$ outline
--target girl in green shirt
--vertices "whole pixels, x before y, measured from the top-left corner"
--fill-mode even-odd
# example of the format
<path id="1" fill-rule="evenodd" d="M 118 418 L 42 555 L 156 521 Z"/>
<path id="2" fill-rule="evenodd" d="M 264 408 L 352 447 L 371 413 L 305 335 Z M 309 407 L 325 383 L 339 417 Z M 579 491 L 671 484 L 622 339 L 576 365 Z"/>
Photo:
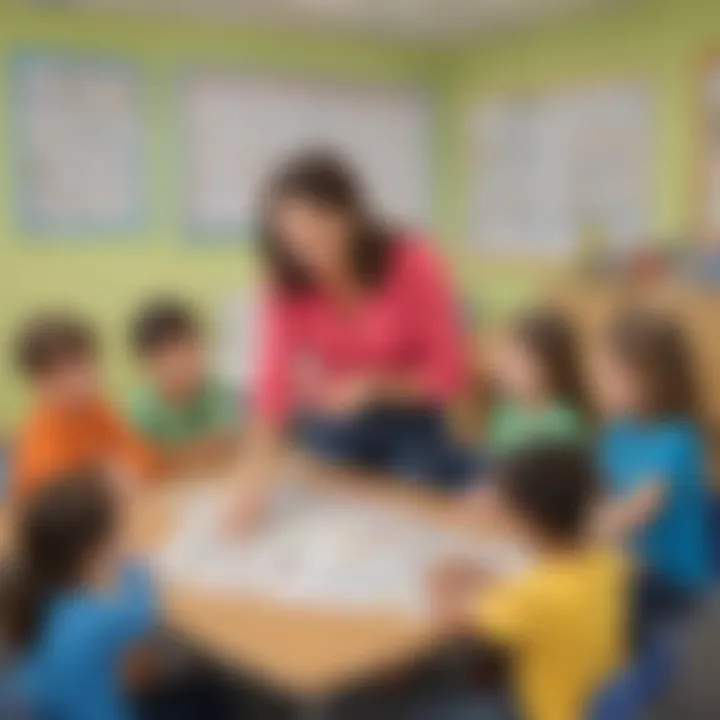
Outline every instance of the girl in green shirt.
<path id="1" fill-rule="evenodd" d="M 491 412 L 486 445 L 491 457 L 499 459 L 538 441 L 582 442 L 587 433 L 587 400 L 580 365 L 578 342 L 571 324 L 560 312 L 543 309 L 523 314 L 515 321 L 501 344 L 498 361 L 493 373 L 497 401 Z"/>
<path id="2" fill-rule="evenodd" d="M 485 454 L 493 465 L 517 454 L 529 446 L 542 443 L 583 444 L 588 434 L 588 404 L 580 364 L 578 342 L 571 324 L 566 317 L 555 311 L 541 309 L 522 315 L 513 323 L 500 344 L 491 375 L 495 393 L 495 403 L 491 410 L 484 443 Z M 496 504 L 493 482 L 482 484 L 458 500 L 457 516 L 461 521 L 481 522 L 486 526 L 504 527 L 504 520 Z"/>

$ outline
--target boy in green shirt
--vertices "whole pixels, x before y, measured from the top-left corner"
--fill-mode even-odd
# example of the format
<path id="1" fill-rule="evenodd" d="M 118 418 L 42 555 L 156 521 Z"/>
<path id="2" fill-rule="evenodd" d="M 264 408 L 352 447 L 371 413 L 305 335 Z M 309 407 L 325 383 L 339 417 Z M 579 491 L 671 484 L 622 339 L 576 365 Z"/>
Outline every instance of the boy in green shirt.
<path id="1" fill-rule="evenodd" d="M 223 386 L 208 370 L 202 324 L 192 309 L 180 301 L 170 298 L 157 298 L 141 308 L 134 320 L 131 332 L 133 346 L 147 377 L 146 383 L 135 391 L 130 403 L 130 416 L 139 433 L 159 449 L 164 457 L 168 472 L 185 472 L 207 468 L 231 457 L 237 444 L 238 430 L 238 400 L 233 391 Z"/>

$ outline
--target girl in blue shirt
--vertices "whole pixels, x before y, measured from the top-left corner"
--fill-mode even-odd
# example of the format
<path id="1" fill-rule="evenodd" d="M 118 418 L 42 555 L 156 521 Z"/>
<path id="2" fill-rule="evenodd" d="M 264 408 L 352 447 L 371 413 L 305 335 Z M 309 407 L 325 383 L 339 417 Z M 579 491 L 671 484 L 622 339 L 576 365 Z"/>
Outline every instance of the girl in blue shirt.
<path id="1" fill-rule="evenodd" d="M 121 685 L 121 664 L 129 648 L 153 629 L 157 618 L 157 607 L 152 586 L 146 573 L 138 567 L 125 567 L 121 564 L 118 517 L 112 493 L 100 477 L 76 476 L 60 480 L 41 488 L 22 510 L 17 527 L 16 555 L 3 589 L 2 620 L 4 634 L 15 662 L 14 681 L 16 696 L 29 706 L 27 715 L 42 720 L 126 720 L 134 716 Z"/>
<path id="2" fill-rule="evenodd" d="M 710 550 L 708 522 L 709 503 L 705 445 L 699 421 L 697 388 L 687 342 L 680 328 L 672 319 L 656 313 L 635 311 L 619 317 L 612 326 L 596 359 L 595 378 L 599 402 L 606 424 L 599 443 L 600 462 L 612 497 L 601 515 L 601 529 L 610 536 L 626 539 L 655 582 L 658 594 L 691 597 L 706 585 L 710 576 Z"/>

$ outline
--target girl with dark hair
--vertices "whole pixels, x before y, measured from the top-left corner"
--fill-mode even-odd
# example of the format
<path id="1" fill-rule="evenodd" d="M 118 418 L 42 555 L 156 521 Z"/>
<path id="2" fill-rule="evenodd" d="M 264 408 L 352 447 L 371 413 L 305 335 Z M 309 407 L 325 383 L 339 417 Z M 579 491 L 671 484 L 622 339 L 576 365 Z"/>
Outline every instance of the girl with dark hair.
<path id="1" fill-rule="evenodd" d="M 606 423 L 599 445 L 601 461 L 611 497 L 600 518 L 601 531 L 608 535 L 628 540 L 649 572 L 661 580 L 665 595 L 690 595 L 704 587 L 710 579 L 709 506 L 706 446 L 698 413 L 697 385 L 688 344 L 678 324 L 665 315 L 644 311 L 631 311 L 617 318 L 608 332 L 594 371 L 595 388 L 601 411 Z"/>
<path id="2" fill-rule="evenodd" d="M 301 440 L 312 450 L 330 459 L 441 482 L 456 478 L 469 470 L 450 442 L 444 426 L 444 411 L 465 387 L 469 374 L 459 310 L 447 275 L 435 251 L 419 236 L 389 228 L 375 216 L 356 177 L 342 159 L 332 153 L 310 152 L 290 160 L 272 179 L 262 205 L 261 246 L 269 284 L 255 405 L 258 432 L 253 445 L 251 476 L 265 475 L 284 430 L 297 421 Z"/>
<path id="3" fill-rule="evenodd" d="M 29 706 L 29 717 L 77 720 L 100 718 L 114 720 L 134 717 L 120 684 L 120 664 L 130 646 L 154 628 L 157 613 L 153 590 L 146 574 L 138 567 L 119 569 L 119 529 L 114 497 L 104 479 L 89 475 L 76 475 L 42 486 L 22 509 L 17 528 L 14 555 L 7 568 L 0 595 L 0 627 L 9 657 L 14 658 L 16 694 Z"/>
<path id="4" fill-rule="evenodd" d="M 498 402 L 491 414 L 488 438 L 488 450 L 496 457 L 505 456 L 537 441 L 550 440 L 569 442 L 582 442 L 586 437 L 588 420 L 587 411 L 588 404 L 581 371 L 578 342 L 572 325 L 561 313 L 548 309 L 541 309 L 524 314 L 513 324 L 502 345 L 494 375 L 499 396 Z"/>

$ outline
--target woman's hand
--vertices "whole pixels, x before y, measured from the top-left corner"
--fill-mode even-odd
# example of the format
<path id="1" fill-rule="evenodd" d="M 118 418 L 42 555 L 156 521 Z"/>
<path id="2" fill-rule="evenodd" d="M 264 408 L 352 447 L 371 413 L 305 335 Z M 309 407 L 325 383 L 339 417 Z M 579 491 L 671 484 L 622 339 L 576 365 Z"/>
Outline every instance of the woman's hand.
<path id="1" fill-rule="evenodd" d="M 352 415 L 361 411 L 373 402 L 379 398 L 380 390 L 378 380 L 368 375 L 360 375 L 343 379 L 334 383 L 322 393 L 318 401 L 319 409 L 332 415 Z"/>
<path id="2" fill-rule="evenodd" d="M 478 525 L 494 515 L 497 509 L 497 499 L 494 487 L 484 484 L 482 486 L 474 488 L 463 494 L 453 502 L 452 515 L 453 519 L 464 524 Z"/>
<path id="3" fill-rule="evenodd" d="M 269 507 L 271 503 L 274 477 L 277 471 L 279 457 L 281 453 L 281 448 L 277 430 L 269 426 L 258 424 L 250 430 L 237 467 L 237 480 L 224 520 L 224 525 L 228 532 L 243 533 L 250 532 L 263 522 L 270 512 Z"/>
<path id="4" fill-rule="evenodd" d="M 224 530 L 229 534 L 235 534 L 246 535 L 251 533 L 262 524 L 269 515 L 270 497 L 270 489 L 266 486 L 254 485 L 250 487 L 245 487 L 236 492 L 230 502 L 227 514 L 224 518 Z"/>

